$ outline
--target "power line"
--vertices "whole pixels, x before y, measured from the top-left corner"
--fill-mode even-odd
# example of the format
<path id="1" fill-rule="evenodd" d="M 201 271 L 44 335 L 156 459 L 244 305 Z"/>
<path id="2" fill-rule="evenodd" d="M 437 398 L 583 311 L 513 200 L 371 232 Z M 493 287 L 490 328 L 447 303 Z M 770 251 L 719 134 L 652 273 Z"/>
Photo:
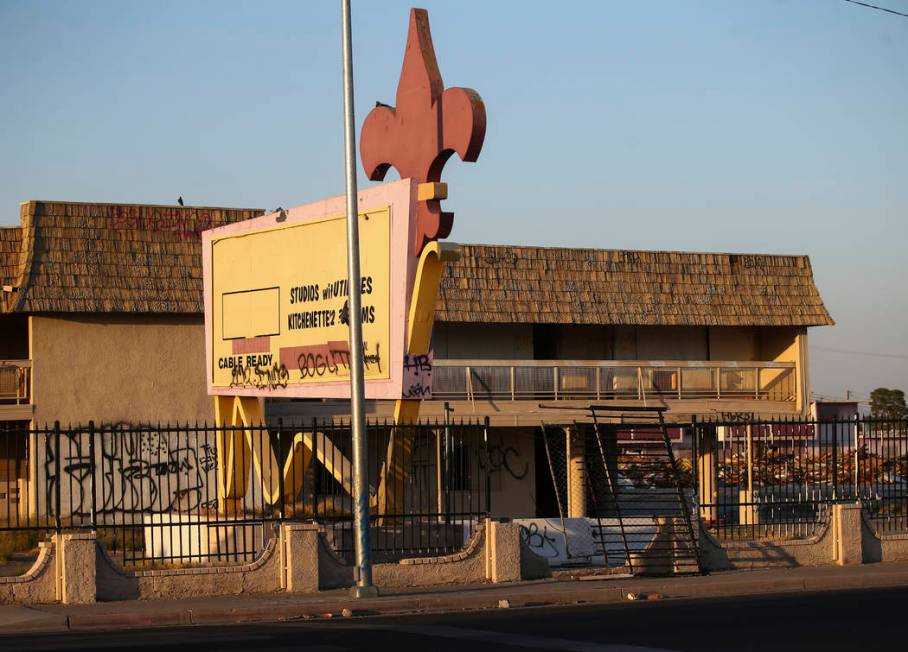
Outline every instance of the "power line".
<path id="1" fill-rule="evenodd" d="M 846 2 L 881 11 L 908 18 L 908 14 L 882 7 L 870 4 L 856 0 L 843 0 Z"/>
<path id="2" fill-rule="evenodd" d="M 903 359 L 908 360 L 908 355 L 887 353 L 881 353 L 861 351 L 842 349 L 813 345 L 809 345 L 812 349 L 841 354 L 883 358 L 894 359 Z"/>

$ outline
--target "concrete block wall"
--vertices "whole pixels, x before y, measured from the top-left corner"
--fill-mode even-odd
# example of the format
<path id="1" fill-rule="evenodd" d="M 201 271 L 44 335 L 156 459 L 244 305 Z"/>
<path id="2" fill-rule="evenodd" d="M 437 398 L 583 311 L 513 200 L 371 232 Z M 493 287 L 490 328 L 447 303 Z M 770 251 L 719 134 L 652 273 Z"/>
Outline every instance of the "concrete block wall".
<path id="1" fill-rule="evenodd" d="M 383 563 L 373 565 L 373 581 L 377 586 L 389 588 L 478 583 L 486 581 L 504 581 L 493 579 L 489 573 L 489 532 L 497 523 L 488 521 L 477 530 L 462 552 L 436 557 L 404 559 L 397 563 Z M 318 581 L 320 590 L 353 586 L 353 569 L 337 556 L 321 535 L 319 540 Z M 497 550 L 506 555 L 506 547 L 503 543 Z M 515 544 L 519 546 L 519 536 Z"/>
<path id="2" fill-rule="evenodd" d="M 54 542 L 40 542 L 38 558 L 31 568 L 24 575 L 9 577 L 0 577 L 0 604 L 33 604 L 50 603 L 57 600 L 57 576 L 55 546 Z"/>
<path id="3" fill-rule="evenodd" d="M 38 560 L 25 576 L 0 579 L 0 603 L 47 603 L 57 601 L 72 604 L 131 599 L 171 599 L 284 591 L 314 594 L 317 590 L 353 586 L 353 568 L 339 559 L 328 546 L 316 524 L 285 524 L 276 529 L 260 557 L 253 562 L 241 565 L 190 567 L 126 572 L 120 569 L 98 542 L 93 531 L 56 534 L 52 543 L 42 543 Z M 383 563 L 372 566 L 376 586 L 390 588 L 490 582 L 520 581 L 532 555 L 521 541 L 517 523 L 489 521 L 480 527 L 462 551 L 441 557 L 405 559 L 397 563 Z"/>
<path id="4" fill-rule="evenodd" d="M 0 604 L 19 604 L 59 602 L 74 604 L 127 599 L 167 599 L 281 591 L 308 593 L 353 585 L 353 568 L 341 561 L 328 545 L 316 524 L 285 524 L 275 530 L 262 555 L 250 564 L 125 572 L 117 567 L 92 533 L 76 532 L 55 535 L 52 541 L 41 543 L 37 561 L 24 576 L 0 578 Z M 908 560 L 908 534 L 876 533 L 858 504 L 833 505 L 828 521 L 810 539 L 718 542 L 701 526 L 699 536 L 700 555 L 705 570 L 744 569 L 865 563 Z M 461 552 L 439 557 L 405 559 L 397 563 L 375 564 L 373 570 L 376 585 L 385 588 L 514 581 L 544 577 L 552 574 L 545 559 L 534 554 L 521 539 L 518 523 L 486 520 Z"/>
<path id="5" fill-rule="evenodd" d="M 318 591 L 320 574 L 319 569 L 319 530 L 317 524 L 287 524 L 282 526 L 281 533 L 281 589 L 289 592 L 300 593 L 310 593 Z"/>
<path id="6" fill-rule="evenodd" d="M 520 526 L 513 522 L 493 522 L 487 523 L 489 541 L 487 546 L 486 563 L 486 577 L 494 583 L 518 581 L 522 579 L 521 574 L 521 556 L 523 548 L 520 536 Z"/>
<path id="7" fill-rule="evenodd" d="M 871 522 L 862 515 L 861 520 L 861 544 L 862 562 L 869 563 L 900 561 L 908 561 L 908 533 L 894 533 L 878 532 Z"/>
<path id="8" fill-rule="evenodd" d="M 284 581 L 282 577 L 282 556 L 279 549 L 279 537 L 275 536 L 268 541 L 262 554 L 252 563 L 237 565 L 193 567 L 125 572 L 120 570 L 101 547 L 97 546 L 94 552 L 97 566 L 96 598 L 104 601 L 128 599 L 173 599 L 251 593 L 262 593 L 280 591 Z"/>
<path id="9" fill-rule="evenodd" d="M 57 599 L 65 604 L 87 604 L 95 602 L 97 593 L 96 562 L 97 541 L 95 532 L 75 532 L 55 535 Z"/>
<path id="10" fill-rule="evenodd" d="M 833 506 L 830 515 L 813 536 L 805 539 L 783 540 L 740 540 L 719 542 L 707 531 L 701 522 L 699 530 L 699 544 L 702 566 L 706 570 L 748 569 L 851 564 L 867 561 L 864 551 L 866 537 L 860 504 L 838 504 Z"/>

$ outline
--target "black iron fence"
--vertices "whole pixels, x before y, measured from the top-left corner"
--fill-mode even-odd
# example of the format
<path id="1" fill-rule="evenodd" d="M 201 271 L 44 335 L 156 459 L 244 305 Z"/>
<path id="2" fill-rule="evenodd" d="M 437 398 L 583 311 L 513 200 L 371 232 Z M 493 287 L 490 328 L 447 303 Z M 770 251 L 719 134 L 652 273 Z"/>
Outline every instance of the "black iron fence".
<path id="1" fill-rule="evenodd" d="M 352 558 L 352 441 L 350 425 L 314 422 L 292 424 L 282 422 L 242 428 L 187 425 L 124 426 L 119 425 L 29 428 L 26 424 L 0 429 L 0 538 L 7 532 L 41 534 L 75 528 L 94 528 L 109 552 L 126 566 L 145 566 L 150 564 L 252 561 L 275 534 L 274 524 L 289 520 L 315 520 L 340 556 Z M 479 423 L 425 423 L 403 427 L 376 422 L 368 425 L 372 551 L 375 561 L 444 554 L 460 550 L 489 511 L 488 480 L 482 462 L 488 456 L 486 425 Z"/>
<path id="2" fill-rule="evenodd" d="M 861 502 L 870 523 L 880 531 L 906 531 L 908 525 L 908 421 L 855 417 L 823 420 L 791 419 L 700 422 L 694 425 L 694 447 L 696 494 L 701 519 L 719 538 L 801 538 L 811 536 L 827 518 L 832 504 L 839 502 Z"/>
<path id="3" fill-rule="evenodd" d="M 621 559 L 623 542 L 626 554 L 643 549 L 654 541 L 658 521 L 684 514 L 678 508 L 678 494 L 711 533 L 720 539 L 807 539 L 827 524 L 833 504 L 861 502 L 867 523 L 879 532 L 908 532 L 908 421 L 856 417 L 820 420 L 799 418 L 712 420 L 668 423 L 664 435 L 670 441 L 671 455 L 666 455 L 661 428 L 627 417 L 600 422 L 597 436 L 592 439 L 593 425 L 573 425 L 574 431 L 584 435 L 574 445 L 584 453 L 572 461 L 567 438 L 560 427 L 547 438 L 545 468 L 536 471 L 551 477 L 555 503 L 545 507 L 545 516 L 584 515 L 593 522 L 595 543 L 607 557 Z M 571 487 L 569 465 L 578 463 L 584 471 L 574 476 L 586 485 Z M 584 499 L 578 508 L 576 497 L 582 494 Z"/>
<path id="4" fill-rule="evenodd" d="M 0 427 L 0 558 L 8 546 L 4 538 L 28 541 L 69 528 L 93 528 L 111 553 L 126 566 L 175 563 L 231 563 L 254 560 L 274 535 L 274 524 L 289 520 L 315 520 L 340 556 L 352 558 L 352 445 L 349 425 L 310 421 L 306 423 L 276 423 L 239 429 L 197 425 L 30 427 L 25 423 Z M 594 521 L 596 554 L 624 564 L 689 509 L 719 539 L 799 538 L 814 535 L 835 503 L 861 501 L 868 522 L 880 532 L 908 532 L 908 421 L 854 418 L 825 420 L 802 419 L 698 421 L 666 425 L 671 451 L 652 427 L 623 423 L 602 423 L 598 432 L 572 423 L 576 438 L 569 441 L 562 432 L 540 431 L 534 476 L 551 487 L 552 505 L 544 510 L 538 490 L 536 513 L 500 514 L 521 517 L 584 515 Z M 369 423 L 369 485 L 373 556 L 378 562 L 459 551 L 485 517 L 492 512 L 489 470 L 494 468 L 485 423 L 437 423 L 398 427 L 385 423 Z M 579 474 L 567 472 L 571 464 L 586 470 Z"/>

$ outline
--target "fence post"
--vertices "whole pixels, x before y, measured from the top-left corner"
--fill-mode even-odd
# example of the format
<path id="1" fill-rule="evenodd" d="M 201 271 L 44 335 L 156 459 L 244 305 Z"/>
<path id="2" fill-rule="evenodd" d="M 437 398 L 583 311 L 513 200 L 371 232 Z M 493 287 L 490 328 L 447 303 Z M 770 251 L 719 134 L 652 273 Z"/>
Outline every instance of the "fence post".
<path id="1" fill-rule="evenodd" d="M 838 501 L 838 437 L 836 432 L 833 438 L 832 445 L 833 461 L 832 465 L 833 481 L 833 502 Z"/>
<path id="2" fill-rule="evenodd" d="M 491 513 L 491 471 L 490 464 L 486 464 L 485 483 L 485 512 L 488 517 Z M 488 433 L 490 425 L 490 420 L 489 416 L 484 416 L 484 424 L 483 437 L 485 449 L 485 459 L 490 461 L 488 442 Z"/>
<path id="3" fill-rule="evenodd" d="M 451 497 L 451 493 L 450 489 L 451 485 L 451 466 L 450 461 L 452 450 L 452 444 L 449 427 L 450 423 L 450 406 L 448 402 L 444 402 L 444 499 L 445 513 L 444 520 L 445 524 L 450 523 L 450 516 L 451 506 L 450 501 Z"/>
<path id="4" fill-rule="evenodd" d="M 855 500 L 860 500 L 860 479 L 859 475 L 860 471 L 859 440 L 859 427 L 858 422 L 859 416 L 857 412 L 853 416 L 854 457 L 854 462 L 855 466 L 854 473 L 854 494 Z"/>
<path id="5" fill-rule="evenodd" d="M 318 491 L 320 487 L 320 483 L 317 474 L 316 463 L 318 452 L 318 446 L 317 417 L 312 417 L 312 447 L 310 457 L 310 463 L 312 510 L 313 521 L 318 521 Z"/>
<path id="6" fill-rule="evenodd" d="M 277 463 L 277 467 L 274 472 L 278 474 L 279 479 L 280 503 L 279 519 L 281 523 L 284 521 L 285 513 L 286 484 L 282 465 L 280 461 L 283 453 L 283 449 L 281 441 L 281 437 L 283 430 L 283 418 L 278 418 L 277 445 L 277 454 L 276 459 Z M 288 455 L 294 455 L 290 465 L 295 466 L 296 462 L 296 456 L 293 449 L 294 443 L 291 435 L 291 447 Z M 290 468 L 290 477 L 295 478 L 295 468 Z"/>
<path id="7" fill-rule="evenodd" d="M 57 533 L 60 533 L 62 529 L 61 514 L 61 472 L 60 457 L 61 453 L 60 442 L 60 426 L 59 421 L 55 421 L 54 426 L 55 454 L 54 452 L 55 468 L 55 481 L 54 485 L 55 497 L 55 506 L 54 510 L 55 514 L 55 528 Z"/>
<path id="8" fill-rule="evenodd" d="M 96 497 L 95 493 L 96 489 L 95 472 L 95 425 L 93 420 L 89 420 L 89 446 L 90 468 L 89 466 L 90 476 L 91 508 L 90 513 L 90 524 L 92 529 L 96 530 Z"/>
<path id="9" fill-rule="evenodd" d="M 693 498 L 695 508 L 694 512 L 698 523 L 700 518 L 700 503 L 699 488 L 700 484 L 699 477 L 700 473 L 699 454 L 699 435 L 697 427 L 697 418 L 695 414 L 691 416 L 691 467 Z"/>

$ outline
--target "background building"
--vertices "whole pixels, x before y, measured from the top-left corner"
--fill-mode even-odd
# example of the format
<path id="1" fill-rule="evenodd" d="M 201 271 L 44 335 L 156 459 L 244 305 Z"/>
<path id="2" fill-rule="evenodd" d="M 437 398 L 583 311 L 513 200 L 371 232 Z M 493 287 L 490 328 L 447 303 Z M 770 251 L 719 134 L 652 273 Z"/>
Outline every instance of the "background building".
<path id="1" fill-rule="evenodd" d="M 589 403 L 666 408 L 670 419 L 741 413 L 764 416 L 807 414 L 809 403 L 808 327 L 833 324 L 814 284 L 807 256 L 659 252 L 464 245 L 460 260 L 449 264 L 442 280 L 434 337 L 434 398 L 423 402 L 423 416 L 456 418 L 490 418 L 492 510 L 497 514 L 532 515 L 550 510 L 552 484 L 537 433 L 542 422 L 557 427 L 585 420 Z M 21 227 L 0 229 L 0 422 L 27 423 L 153 424 L 161 421 L 200 422 L 213 419 L 213 403 L 206 393 L 200 231 L 260 215 L 262 210 L 32 201 L 21 204 Z M 345 401 L 267 401 L 268 418 L 348 417 Z M 391 416 L 391 402 L 370 401 L 370 416 Z"/>

